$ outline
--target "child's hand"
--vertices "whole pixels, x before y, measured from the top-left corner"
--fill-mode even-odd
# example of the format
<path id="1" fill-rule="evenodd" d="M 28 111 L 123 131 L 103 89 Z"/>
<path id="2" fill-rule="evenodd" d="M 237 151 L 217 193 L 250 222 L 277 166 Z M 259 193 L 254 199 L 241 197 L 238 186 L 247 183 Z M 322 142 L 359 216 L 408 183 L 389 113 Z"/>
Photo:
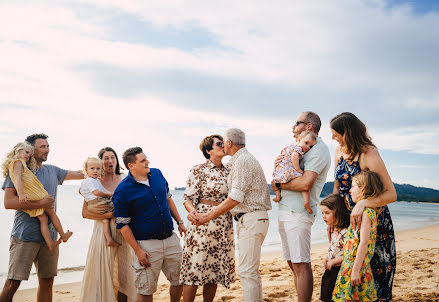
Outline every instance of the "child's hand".
<path id="1" fill-rule="evenodd" d="M 278 157 L 277 156 L 274 162 L 275 169 L 276 167 L 282 160 L 283 156 L 282 152 Z"/>
<path id="2" fill-rule="evenodd" d="M 326 265 L 326 269 L 329 270 L 331 270 L 333 265 L 333 261 L 332 260 L 328 260 L 330 261 L 327 261 Z"/>
<path id="3" fill-rule="evenodd" d="M 352 271 L 351 276 L 351 286 L 357 286 L 361 284 L 361 277 L 359 272 L 356 272 Z"/>
<path id="4" fill-rule="evenodd" d="M 19 199 L 19 202 L 24 203 L 28 202 L 27 201 L 27 195 L 25 194 L 20 194 L 18 195 Z"/>

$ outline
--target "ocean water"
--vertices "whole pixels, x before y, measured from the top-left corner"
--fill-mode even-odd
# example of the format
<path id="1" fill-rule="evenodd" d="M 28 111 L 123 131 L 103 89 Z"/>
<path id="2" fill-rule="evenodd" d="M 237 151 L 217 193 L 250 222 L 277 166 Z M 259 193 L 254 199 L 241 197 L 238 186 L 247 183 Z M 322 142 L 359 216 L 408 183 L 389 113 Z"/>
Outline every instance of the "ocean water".
<path id="1" fill-rule="evenodd" d="M 58 205 L 57 212 L 65 230 L 69 229 L 74 233 L 68 242 L 60 245 L 59 271 L 58 276 L 55 280 L 56 284 L 82 281 L 82 268 L 85 264 L 90 239 L 93 227 L 93 220 L 83 219 L 81 215 L 83 200 L 78 192 L 79 186 L 75 185 L 63 185 L 58 188 Z M 396 231 L 411 229 L 439 223 L 439 204 L 396 202 L 389 205 Z M 0 248 L 0 286 L 2 286 L 6 277 L 8 266 L 10 232 L 12 227 L 15 210 L 5 210 L 2 206 L 0 212 L 0 223 L 2 230 L 0 237 L 2 244 Z M 281 250 L 280 238 L 278 232 L 277 216 L 278 210 L 277 204 L 273 203 L 273 209 L 269 212 L 270 226 L 262 248 L 263 252 L 268 252 Z M 312 231 L 312 243 L 326 243 L 326 226 L 321 217 L 319 210 Z M 187 213 L 182 203 L 183 190 L 171 191 L 180 214 L 187 223 Z M 20 289 L 37 287 L 37 279 L 34 268 L 28 282 L 22 282 Z M 3 201 L 3 190 L 0 190 L 0 200 Z"/>

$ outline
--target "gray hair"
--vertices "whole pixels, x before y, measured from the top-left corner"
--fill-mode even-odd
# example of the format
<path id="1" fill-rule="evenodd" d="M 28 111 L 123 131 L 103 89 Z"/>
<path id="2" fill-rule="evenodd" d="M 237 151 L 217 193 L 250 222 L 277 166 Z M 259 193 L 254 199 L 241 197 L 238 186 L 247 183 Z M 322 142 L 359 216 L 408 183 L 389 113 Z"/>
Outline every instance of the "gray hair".
<path id="1" fill-rule="evenodd" d="M 230 128 L 226 130 L 224 136 L 224 140 L 225 142 L 229 140 L 235 145 L 245 146 L 246 142 L 245 137 L 245 133 L 241 130 L 237 128 Z"/>
<path id="2" fill-rule="evenodd" d="M 318 134 L 320 130 L 321 126 L 321 122 L 320 118 L 316 113 L 309 111 L 305 112 L 306 116 L 304 121 L 313 125 L 313 129 L 316 134 Z"/>

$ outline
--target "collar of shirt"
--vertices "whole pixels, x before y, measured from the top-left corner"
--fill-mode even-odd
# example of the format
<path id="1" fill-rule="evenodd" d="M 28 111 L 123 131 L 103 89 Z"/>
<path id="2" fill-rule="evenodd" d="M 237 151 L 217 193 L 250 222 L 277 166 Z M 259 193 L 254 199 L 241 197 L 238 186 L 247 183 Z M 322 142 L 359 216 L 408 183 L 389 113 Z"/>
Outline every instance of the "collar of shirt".
<path id="1" fill-rule="evenodd" d="M 248 152 L 246 148 L 244 147 L 242 148 L 235 153 L 231 158 L 229 163 L 231 164 L 229 165 L 233 165 L 234 163 L 237 159 L 237 158 L 243 154 Z"/>
<path id="2" fill-rule="evenodd" d="M 221 168 L 217 168 L 215 164 L 209 159 L 207 159 L 206 164 L 207 168 L 211 169 L 226 170 L 227 170 L 227 167 L 223 164 Z"/>
<path id="3" fill-rule="evenodd" d="M 140 181 L 135 180 L 131 173 L 129 172 L 127 177 L 130 182 L 134 183 L 138 183 L 143 184 L 149 186 L 149 180 L 151 176 L 151 172 L 150 171 L 147 175 L 147 177 L 145 181 L 147 183 L 138 182 Z"/>

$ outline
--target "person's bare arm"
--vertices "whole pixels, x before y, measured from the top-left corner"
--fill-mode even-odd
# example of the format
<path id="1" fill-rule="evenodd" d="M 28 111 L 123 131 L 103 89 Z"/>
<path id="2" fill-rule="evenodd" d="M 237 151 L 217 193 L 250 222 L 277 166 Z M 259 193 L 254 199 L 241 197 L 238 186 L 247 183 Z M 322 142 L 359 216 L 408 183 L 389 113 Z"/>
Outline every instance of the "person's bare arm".
<path id="1" fill-rule="evenodd" d="M 310 191 L 312 188 L 318 176 L 319 175 L 315 172 L 311 171 L 305 171 L 303 175 L 303 176 L 292 179 L 290 182 L 281 184 L 281 189 L 284 190 L 296 191 L 297 192 Z"/>
<path id="2" fill-rule="evenodd" d="M 19 200 L 19 201 L 23 203 L 27 201 L 27 197 L 24 192 L 23 189 L 22 177 L 23 171 L 23 165 L 21 161 L 16 161 L 13 166 L 13 172 L 15 181 L 14 185 L 16 189 Z"/>
<path id="3" fill-rule="evenodd" d="M 140 265 L 144 266 L 146 268 L 150 266 L 151 265 L 148 259 L 150 255 L 146 250 L 142 249 L 138 243 L 137 242 L 130 228 L 127 224 L 120 229 L 120 231 L 125 240 L 131 247 L 134 251 L 138 260 Z"/>
<path id="4" fill-rule="evenodd" d="M 363 223 L 361 224 L 360 235 L 360 240 L 357 252 L 351 274 L 351 286 L 357 286 L 361 284 L 360 270 L 367 253 L 368 245 L 369 238 L 371 229 L 371 222 L 368 217 L 366 212 L 363 212 Z"/>
<path id="5" fill-rule="evenodd" d="M 228 212 L 232 209 L 237 205 L 239 204 L 239 202 L 234 200 L 230 197 L 227 197 L 227 199 L 217 206 L 213 208 L 210 212 L 206 213 L 198 213 L 197 216 L 198 218 L 197 225 L 201 225 L 206 223 L 211 220 L 216 218 Z"/>
<path id="6" fill-rule="evenodd" d="M 335 179 L 334 178 L 333 194 L 334 194 L 338 195 L 339 193 L 340 186 L 339 182 Z M 335 161 L 334 159 L 335 164 L 334 167 L 336 167 L 340 158 L 341 154 L 340 152 L 340 148 L 338 145 L 335 152 Z"/>
<path id="7" fill-rule="evenodd" d="M 187 230 L 183 223 L 178 223 L 182 220 L 178 212 L 178 210 L 171 196 L 170 198 L 167 198 L 168 204 L 170 211 L 171 215 L 177 223 L 178 225 L 178 229 L 181 237 L 184 234 L 186 234 Z"/>
<path id="8" fill-rule="evenodd" d="M 82 217 L 87 219 L 98 220 L 109 219 L 114 217 L 114 213 L 112 212 L 107 213 L 103 214 L 96 214 L 89 211 L 87 207 L 87 204 L 84 200 L 82 211 Z"/>
<path id="9" fill-rule="evenodd" d="M 327 269 L 329 270 L 333 269 L 331 268 L 335 266 L 340 266 L 343 261 L 343 256 L 339 256 L 335 258 L 327 261 L 326 266 Z"/>
<path id="10" fill-rule="evenodd" d="M 184 202 L 184 205 L 189 214 L 188 215 L 188 219 L 191 221 L 195 221 L 197 220 L 197 216 L 196 216 L 198 212 L 197 211 L 192 202 L 193 201 L 187 200 L 189 201 Z"/>
<path id="11" fill-rule="evenodd" d="M 113 194 L 108 192 L 104 192 L 99 190 L 96 190 L 92 191 L 93 195 L 100 197 L 107 198 L 111 198 Z"/>
<path id="12" fill-rule="evenodd" d="M 112 212 L 107 213 L 103 214 L 98 214 L 90 212 L 87 207 L 87 204 L 84 200 L 82 212 L 82 217 L 88 219 L 96 220 L 100 220 L 114 218 L 114 213 Z"/>
<path id="13" fill-rule="evenodd" d="M 357 203 L 352 211 L 351 216 L 351 223 L 354 227 L 361 224 L 361 218 L 365 207 L 369 207 L 376 208 L 382 207 L 392 202 L 396 201 L 397 195 L 395 188 L 389 174 L 383 161 L 377 149 L 375 148 L 370 148 L 367 152 L 363 154 L 362 162 L 359 163 L 362 164 L 361 170 L 369 170 L 377 173 L 380 177 L 384 187 L 384 192 L 380 195 L 374 198 L 361 200 Z"/>
<path id="14" fill-rule="evenodd" d="M 293 167 L 297 172 L 302 173 L 304 172 L 300 169 L 299 160 L 299 153 L 295 151 L 293 151 L 291 156 L 291 160 Z"/>
<path id="15" fill-rule="evenodd" d="M 75 171 L 69 170 L 66 175 L 65 179 L 63 180 L 78 180 L 83 179 L 85 178 L 84 174 L 82 170 Z"/>
<path id="16" fill-rule="evenodd" d="M 51 195 L 46 195 L 42 200 L 34 201 L 20 202 L 15 188 L 5 188 L 4 193 L 4 205 L 5 209 L 9 209 L 20 210 L 28 209 L 49 208 L 53 208 L 54 199 Z"/>

